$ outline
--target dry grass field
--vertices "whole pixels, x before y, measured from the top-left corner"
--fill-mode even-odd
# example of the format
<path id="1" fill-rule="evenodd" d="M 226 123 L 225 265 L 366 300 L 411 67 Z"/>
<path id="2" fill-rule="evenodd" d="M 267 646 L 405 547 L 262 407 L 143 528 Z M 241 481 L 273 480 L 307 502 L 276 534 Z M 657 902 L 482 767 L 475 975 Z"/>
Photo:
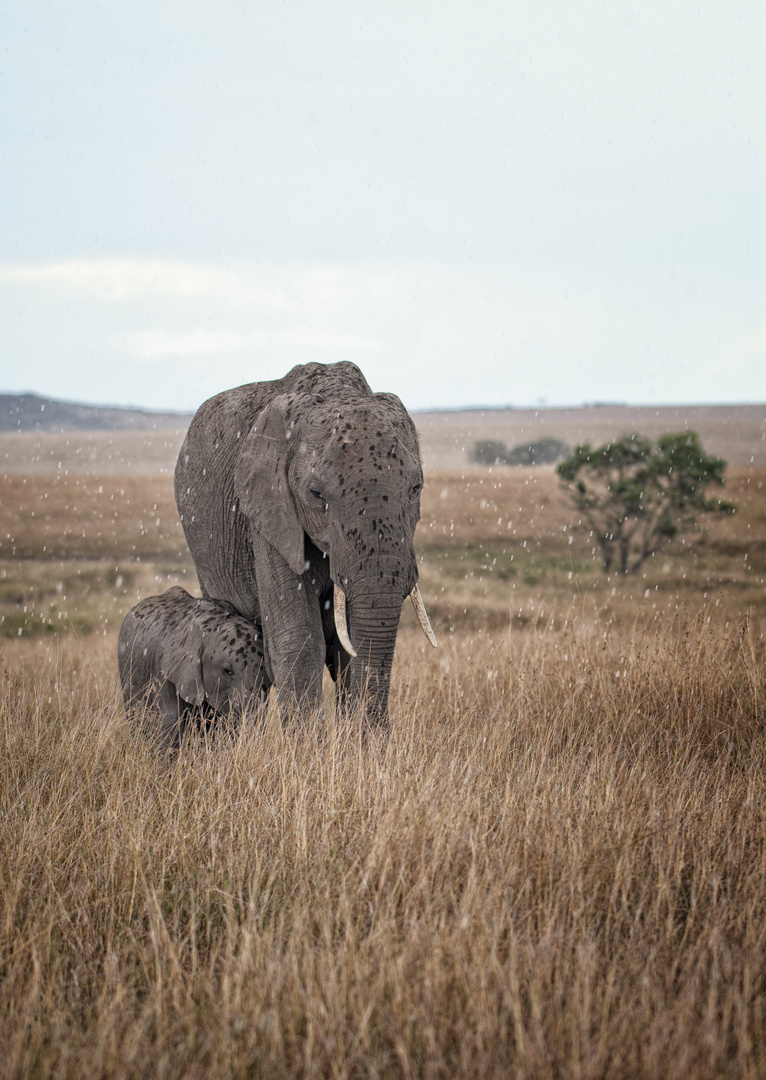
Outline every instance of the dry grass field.
<path id="1" fill-rule="evenodd" d="M 766 1068 L 766 465 L 744 462 L 729 468 L 726 494 L 738 512 L 669 547 L 634 578 L 605 578 L 551 471 L 428 463 L 418 546 L 423 594 L 441 645 L 431 650 L 405 607 L 393 678 L 391 737 L 366 741 L 326 717 L 284 730 L 272 714 L 264 731 L 221 732 L 210 744 L 197 737 L 176 761 L 160 760 L 124 717 L 116 673 L 116 636 L 123 614 L 140 598 L 179 582 L 195 592 L 196 580 L 176 515 L 165 445 L 142 452 L 126 435 L 120 458 L 101 468 L 76 450 L 53 469 L 0 467 L 0 1069 L 7 1077 L 693 1077 L 764 1077 Z"/>

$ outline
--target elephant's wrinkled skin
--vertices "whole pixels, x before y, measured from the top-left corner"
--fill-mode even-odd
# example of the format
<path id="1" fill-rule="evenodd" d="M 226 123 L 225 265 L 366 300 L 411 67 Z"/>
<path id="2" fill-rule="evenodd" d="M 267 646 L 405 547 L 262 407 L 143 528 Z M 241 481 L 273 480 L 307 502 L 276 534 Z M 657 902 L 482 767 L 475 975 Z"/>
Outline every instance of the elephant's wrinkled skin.
<path id="1" fill-rule="evenodd" d="M 326 663 L 334 680 L 342 675 L 340 700 L 352 708 L 364 700 L 367 717 L 383 721 L 386 716 L 392 662 L 402 602 L 417 584 L 418 572 L 413 543 L 423 479 L 415 426 L 399 399 L 392 394 L 372 393 L 360 370 L 352 363 L 311 364 L 293 368 L 283 379 L 240 386 L 209 399 L 197 411 L 180 452 L 175 473 L 175 497 L 204 596 L 228 602 L 262 631 L 267 675 L 276 686 L 282 708 L 311 707 L 320 702 L 323 669 Z M 345 649 L 333 618 L 335 585 L 344 593 L 348 635 Z"/>
<path id="2" fill-rule="evenodd" d="M 118 666 L 126 707 L 131 714 L 159 715 L 158 741 L 163 747 L 179 746 L 188 720 L 195 715 L 207 718 L 263 704 L 269 685 L 264 669 L 262 641 L 253 625 L 228 605 L 193 597 L 180 587 L 173 587 L 160 596 L 147 597 L 128 612 L 121 627 L 118 644 Z"/>

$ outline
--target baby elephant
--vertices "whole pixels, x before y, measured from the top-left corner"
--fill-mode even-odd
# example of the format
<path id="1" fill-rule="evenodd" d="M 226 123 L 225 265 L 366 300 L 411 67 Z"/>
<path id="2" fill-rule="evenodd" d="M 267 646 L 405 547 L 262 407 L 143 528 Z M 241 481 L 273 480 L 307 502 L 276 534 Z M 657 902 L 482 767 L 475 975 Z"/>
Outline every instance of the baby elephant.
<path id="1" fill-rule="evenodd" d="M 229 604 L 193 597 L 180 587 L 173 587 L 161 595 L 147 598 L 139 603 L 126 615 L 119 634 L 118 657 L 121 686 L 128 711 L 144 710 L 147 706 L 160 714 L 159 738 L 163 747 L 179 747 L 187 723 L 195 712 L 207 719 L 233 709 L 239 713 L 248 704 L 263 706 L 270 684 L 264 670 L 262 639 L 253 624 L 241 616 Z"/>

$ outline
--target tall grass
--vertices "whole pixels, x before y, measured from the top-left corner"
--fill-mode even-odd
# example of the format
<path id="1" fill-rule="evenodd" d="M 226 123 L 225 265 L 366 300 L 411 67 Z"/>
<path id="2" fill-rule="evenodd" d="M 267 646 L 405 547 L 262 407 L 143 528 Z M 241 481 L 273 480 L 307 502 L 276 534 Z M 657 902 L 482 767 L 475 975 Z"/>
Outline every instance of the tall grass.
<path id="1" fill-rule="evenodd" d="M 765 642 L 749 625 L 681 616 L 626 630 L 572 624 L 511 634 L 449 635 L 434 654 L 406 627 L 399 640 L 390 738 L 360 741 L 357 730 L 322 720 L 283 730 L 273 717 L 265 731 L 190 743 L 176 760 L 161 759 L 124 718 L 113 672 L 114 636 L 50 645 L 47 662 L 22 663 L 3 673 L 0 697 L 0 1071 L 9 1076 L 64 1077 L 412 1076 L 755 1077 L 766 1074 Z"/>

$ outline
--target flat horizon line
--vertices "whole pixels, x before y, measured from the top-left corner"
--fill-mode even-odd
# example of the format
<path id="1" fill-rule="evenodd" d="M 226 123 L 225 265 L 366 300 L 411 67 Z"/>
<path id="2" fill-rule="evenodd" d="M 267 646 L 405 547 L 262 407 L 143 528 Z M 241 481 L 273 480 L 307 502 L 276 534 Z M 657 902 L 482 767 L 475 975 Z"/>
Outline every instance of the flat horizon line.
<path id="1" fill-rule="evenodd" d="M 642 409 L 753 408 L 766 407 L 766 401 L 674 401 L 659 403 L 599 399 L 577 403 L 554 403 L 542 402 L 522 404 L 475 404 L 440 406 L 423 406 L 407 410 L 413 415 L 444 413 L 532 412 L 611 408 Z M 178 416 L 193 416 L 197 409 L 176 409 L 169 407 L 91 402 L 73 399 L 50 397 L 38 391 L 10 391 L 0 390 L 0 398 L 31 398 L 42 402 L 82 408 L 103 409 L 150 414 L 162 414 Z"/>

